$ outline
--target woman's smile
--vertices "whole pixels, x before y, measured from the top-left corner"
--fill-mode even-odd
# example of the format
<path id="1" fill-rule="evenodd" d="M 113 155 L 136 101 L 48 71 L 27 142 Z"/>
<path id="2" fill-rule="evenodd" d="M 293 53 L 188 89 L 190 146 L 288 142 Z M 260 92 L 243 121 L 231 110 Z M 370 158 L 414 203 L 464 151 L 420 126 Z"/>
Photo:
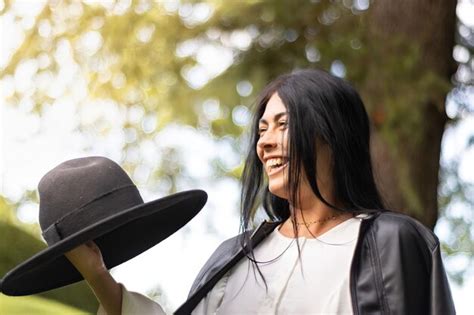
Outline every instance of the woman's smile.
<path id="1" fill-rule="evenodd" d="M 265 169 L 266 167 L 267 175 L 269 176 L 273 175 L 281 171 L 288 166 L 288 158 L 286 157 L 277 157 L 273 158 L 269 158 L 265 160 Z"/>

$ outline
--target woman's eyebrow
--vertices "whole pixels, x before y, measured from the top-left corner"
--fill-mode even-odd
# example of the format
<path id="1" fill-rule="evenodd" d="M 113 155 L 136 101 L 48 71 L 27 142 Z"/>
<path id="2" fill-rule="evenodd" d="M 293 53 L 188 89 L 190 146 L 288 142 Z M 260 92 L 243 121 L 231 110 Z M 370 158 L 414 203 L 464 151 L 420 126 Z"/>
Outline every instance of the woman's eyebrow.
<path id="1" fill-rule="evenodd" d="M 278 120 L 282 117 L 287 115 L 289 113 L 285 111 L 286 112 L 281 112 L 274 115 L 273 120 L 273 121 L 277 121 Z M 268 124 L 268 121 L 266 119 L 262 118 L 259 121 L 259 123 Z"/>

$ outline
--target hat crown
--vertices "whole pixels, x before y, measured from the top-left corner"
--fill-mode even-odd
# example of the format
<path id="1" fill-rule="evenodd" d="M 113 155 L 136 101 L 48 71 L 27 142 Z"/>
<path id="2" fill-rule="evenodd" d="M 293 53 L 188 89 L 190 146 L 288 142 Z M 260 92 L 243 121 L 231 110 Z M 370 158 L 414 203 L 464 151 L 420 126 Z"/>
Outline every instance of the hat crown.
<path id="1" fill-rule="evenodd" d="M 38 186 L 40 200 L 39 221 L 43 232 L 73 213 L 80 213 L 86 207 L 86 211 L 68 225 L 77 225 L 71 230 L 78 230 L 92 224 L 94 220 L 108 216 L 118 211 L 143 202 L 136 188 L 131 180 L 119 165 L 106 157 L 88 157 L 70 160 L 62 163 L 47 173 L 41 180 Z M 104 203 L 116 191 L 130 187 L 134 189 L 128 189 L 122 193 L 121 201 L 115 200 L 110 200 L 109 207 L 104 207 Z M 101 205 L 97 207 L 93 204 L 99 204 L 99 200 Z M 100 211 L 108 213 L 92 213 Z M 124 205 L 124 199 L 128 204 Z M 63 235 L 62 238 L 68 235 Z"/>

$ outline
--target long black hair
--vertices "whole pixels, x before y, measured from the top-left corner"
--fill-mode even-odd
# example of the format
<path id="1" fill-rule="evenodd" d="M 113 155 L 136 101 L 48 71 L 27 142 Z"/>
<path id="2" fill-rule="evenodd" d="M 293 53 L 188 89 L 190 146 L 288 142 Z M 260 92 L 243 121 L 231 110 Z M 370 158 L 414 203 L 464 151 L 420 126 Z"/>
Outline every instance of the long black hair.
<path id="1" fill-rule="evenodd" d="M 257 101 L 251 131 L 249 149 L 242 176 L 241 207 L 241 228 L 243 232 L 251 230 L 254 226 L 254 216 L 261 205 L 271 220 L 286 220 L 291 214 L 289 202 L 270 193 L 262 164 L 257 156 L 256 147 L 258 139 L 259 121 L 271 96 L 277 93 L 285 106 L 289 117 L 289 147 L 288 184 L 290 200 L 297 200 L 298 183 L 301 175 L 305 174 L 314 194 L 323 202 L 331 208 L 354 213 L 378 211 L 385 208 L 375 183 L 370 154 L 370 129 L 368 116 L 363 103 L 358 93 L 349 83 L 322 70 L 309 69 L 298 71 L 280 76 L 266 86 Z M 321 195 L 317 182 L 317 145 L 328 145 L 331 151 L 335 201 L 339 202 L 338 206 L 329 202 Z M 247 239 L 243 242 L 249 244 Z"/>

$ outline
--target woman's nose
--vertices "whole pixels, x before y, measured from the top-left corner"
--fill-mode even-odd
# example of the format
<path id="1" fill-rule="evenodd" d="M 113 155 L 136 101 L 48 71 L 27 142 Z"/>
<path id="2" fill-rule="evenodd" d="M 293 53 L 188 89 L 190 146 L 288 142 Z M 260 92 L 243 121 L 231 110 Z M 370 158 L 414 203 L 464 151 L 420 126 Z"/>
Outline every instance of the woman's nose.
<path id="1" fill-rule="evenodd" d="M 263 133 L 258 142 L 258 146 L 262 148 L 263 149 L 269 149 L 273 148 L 277 146 L 276 136 L 274 132 L 268 130 Z"/>

